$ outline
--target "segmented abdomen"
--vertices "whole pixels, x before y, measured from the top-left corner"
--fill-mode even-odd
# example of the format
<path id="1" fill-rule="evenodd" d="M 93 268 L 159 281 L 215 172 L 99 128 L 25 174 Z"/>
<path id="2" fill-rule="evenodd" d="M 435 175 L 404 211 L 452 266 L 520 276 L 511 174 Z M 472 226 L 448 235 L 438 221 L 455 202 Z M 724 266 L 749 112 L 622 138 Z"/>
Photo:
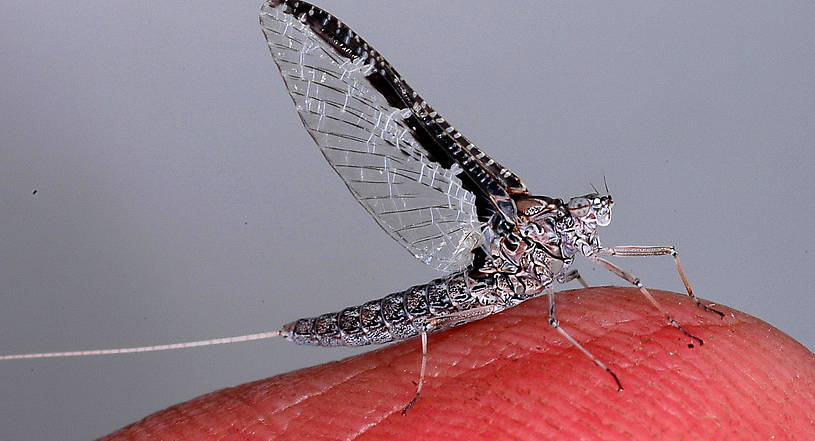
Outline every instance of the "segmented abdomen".
<path id="1" fill-rule="evenodd" d="M 418 335 L 424 330 L 428 319 L 472 308 L 475 301 L 466 284 L 467 272 L 461 272 L 448 277 L 436 279 L 426 284 L 414 286 L 402 292 L 394 293 L 379 299 L 370 301 L 362 305 L 350 307 L 338 312 L 324 314 L 317 317 L 299 319 L 283 327 L 282 336 L 298 344 L 325 346 L 356 346 L 385 343 L 396 340 L 402 340 Z"/>

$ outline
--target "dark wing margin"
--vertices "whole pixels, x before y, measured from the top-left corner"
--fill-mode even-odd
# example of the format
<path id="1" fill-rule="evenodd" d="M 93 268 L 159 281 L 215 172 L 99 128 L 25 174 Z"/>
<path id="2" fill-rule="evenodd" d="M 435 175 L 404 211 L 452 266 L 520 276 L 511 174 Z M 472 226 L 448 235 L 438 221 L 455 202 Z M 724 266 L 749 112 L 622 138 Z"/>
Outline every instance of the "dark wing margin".
<path id="1" fill-rule="evenodd" d="M 320 21 L 330 21 L 328 14 L 309 6 L 302 14 L 293 14 L 297 9 L 273 0 L 262 7 L 260 16 L 262 29 L 304 126 L 330 164 L 343 180 L 353 195 L 387 233 L 416 257 L 435 268 L 446 272 L 464 269 L 472 263 L 474 250 L 482 243 L 486 225 L 478 219 L 475 195 L 464 187 L 461 178 L 463 169 L 454 163 L 445 166 L 431 159 L 432 155 L 414 136 L 406 121 L 413 114 L 407 109 L 393 107 L 369 80 L 376 66 L 367 57 L 351 56 L 326 42 L 329 37 L 316 34 L 304 17 L 321 17 Z M 352 30 L 330 38 L 353 39 Z M 290 2 L 300 8 L 304 2 Z"/>
<path id="2" fill-rule="evenodd" d="M 372 67 L 366 78 L 369 85 L 383 96 L 391 108 L 409 111 L 403 119 L 405 125 L 427 153 L 430 160 L 449 170 L 456 163 L 463 171 L 459 176 L 464 188 L 475 195 L 479 217 L 484 220 L 495 215 L 493 221 L 500 231 L 515 225 L 516 212 L 513 196 L 529 194 L 525 185 L 518 176 L 492 159 L 468 140 L 433 109 L 407 84 L 393 67 L 372 47 L 349 27 L 327 12 L 304 1 L 273 0 L 266 3 L 269 8 L 281 10 L 295 18 L 306 26 L 338 55 L 353 61 L 359 60 Z"/>

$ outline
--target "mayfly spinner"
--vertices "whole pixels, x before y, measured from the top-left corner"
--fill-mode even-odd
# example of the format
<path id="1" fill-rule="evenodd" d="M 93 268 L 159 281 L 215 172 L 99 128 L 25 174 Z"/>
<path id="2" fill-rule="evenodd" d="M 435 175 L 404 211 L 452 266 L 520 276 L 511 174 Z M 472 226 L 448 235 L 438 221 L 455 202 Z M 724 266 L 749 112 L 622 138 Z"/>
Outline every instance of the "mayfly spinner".
<path id="1" fill-rule="evenodd" d="M 421 392 L 427 364 L 427 334 L 477 320 L 545 294 L 549 302 L 549 324 L 597 365 L 609 373 L 618 389 L 623 388 L 617 376 L 559 325 L 555 311 L 554 282 L 585 281 L 571 266 L 578 253 L 632 284 L 664 315 L 667 322 L 700 346 L 703 340 L 687 332 L 652 296 L 638 278 L 606 258 L 671 255 L 689 296 L 704 310 L 723 315 L 696 299 L 673 246 L 601 246 L 597 228 L 609 225 L 614 202 L 606 186 L 604 195 L 597 192 L 565 200 L 531 194 L 521 179 L 468 140 L 426 102 L 373 47 L 333 15 L 304 1 L 270 0 L 261 7 L 260 22 L 269 47 L 306 130 L 353 195 L 387 233 L 418 259 L 445 274 L 441 278 L 340 311 L 297 320 L 277 331 L 238 337 L 149 347 L 4 356 L 0 359 L 87 355 L 171 349 L 281 336 L 298 344 L 326 346 L 361 346 L 421 337 L 423 355 L 418 388 L 403 413 L 415 403 Z"/>

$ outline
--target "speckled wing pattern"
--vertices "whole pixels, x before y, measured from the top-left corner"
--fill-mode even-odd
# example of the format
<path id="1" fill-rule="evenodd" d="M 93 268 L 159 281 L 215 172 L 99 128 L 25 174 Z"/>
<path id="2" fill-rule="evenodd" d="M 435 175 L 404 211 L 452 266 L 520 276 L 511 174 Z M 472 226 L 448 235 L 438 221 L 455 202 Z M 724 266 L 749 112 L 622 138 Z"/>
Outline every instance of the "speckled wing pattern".
<path id="1" fill-rule="evenodd" d="M 372 85 L 368 78 L 375 66 L 367 58 L 341 53 L 296 16 L 287 2 L 267 2 L 261 9 L 261 25 L 272 53 L 304 125 L 328 161 L 344 181 L 353 195 L 385 231 L 416 257 L 439 270 L 447 272 L 466 268 L 472 261 L 472 249 L 479 245 L 484 224 L 477 219 L 474 194 L 463 187 L 458 175 L 462 169 L 454 165 L 447 167 L 432 160 L 430 154 L 415 138 L 406 125 L 405 118 L 411 111 L 392 106 Z"/>
<path id="2" fill-rule="evenodd" d="M 416 257 L 439 270 L 449 272 L 466 268 L 473 260 L 472 252 L 482 241 L 486 229 L 505 231 L 515 223 L 516 210 L 512 195 L 527 194 L 526 187 L 516 175 L 496 162 L 466 139 L 424 101 L 380 54 L 351 29 L 334 16 L 306 2 L 289 0 L 268 0 L 261 9 L 261 27 L 304 125 L 328 161 L 344 181 L 351 192 L 383 229 Z"/>

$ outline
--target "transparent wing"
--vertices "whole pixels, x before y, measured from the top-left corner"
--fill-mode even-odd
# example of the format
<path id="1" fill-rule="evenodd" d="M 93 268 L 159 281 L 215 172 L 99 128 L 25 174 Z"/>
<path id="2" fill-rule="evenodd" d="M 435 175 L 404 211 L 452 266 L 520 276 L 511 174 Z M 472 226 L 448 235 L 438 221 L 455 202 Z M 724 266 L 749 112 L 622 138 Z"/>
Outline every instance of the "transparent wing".
<path id="1" fill-rule="evenodd" d="M 286 2 L 270 1 L 261 8 L 261 25 L 273 56 L 304 125 L 328 161 L 343 180 L 353 195 L 385 231 L 416 257 L 438 270 L 453 271 L 465 268 L 473 261 L 472 251 L 482 241 L 484 224 L 478 220 L 474 194 L 463 187 L 458 175 L 463 171 L 456 162 L 447 167 L 431 159 L 429 152 L 415 139 L 404 120 L 411 115 L 410 109 L 400 109 L 390 105 L 387 99 L 373 87 L 368 77 L 375 68 L 374 64 L 365 62 L 365 58 L 342 53 L 316 33 L 287 7 Z M 335 38 L 349 39 L 354 37 L 348 32 Z"/>

